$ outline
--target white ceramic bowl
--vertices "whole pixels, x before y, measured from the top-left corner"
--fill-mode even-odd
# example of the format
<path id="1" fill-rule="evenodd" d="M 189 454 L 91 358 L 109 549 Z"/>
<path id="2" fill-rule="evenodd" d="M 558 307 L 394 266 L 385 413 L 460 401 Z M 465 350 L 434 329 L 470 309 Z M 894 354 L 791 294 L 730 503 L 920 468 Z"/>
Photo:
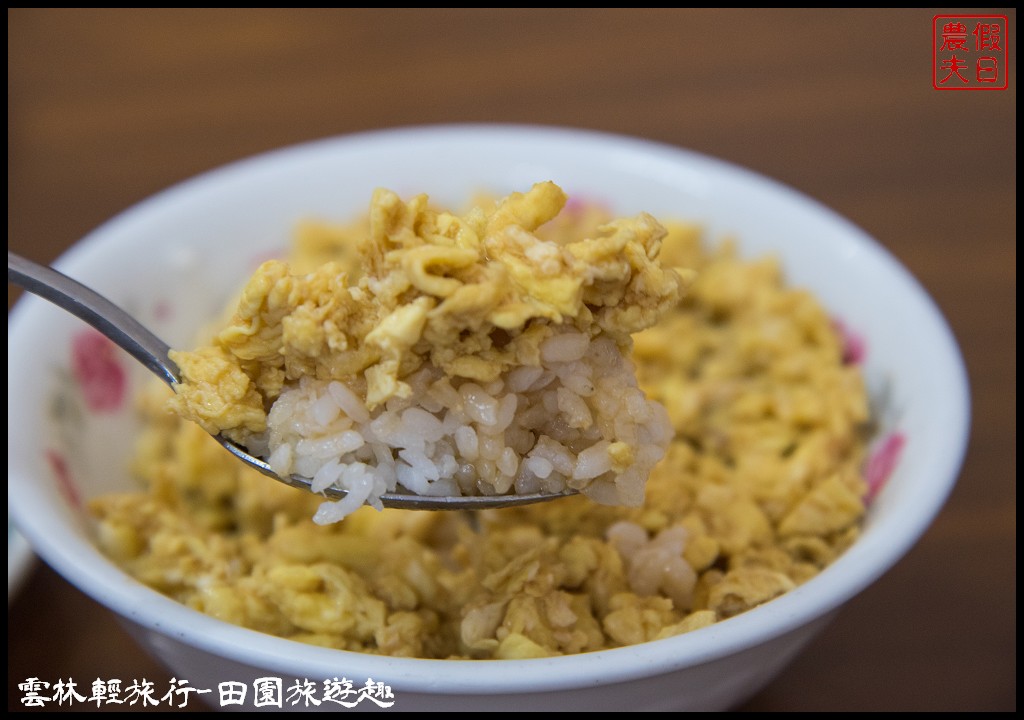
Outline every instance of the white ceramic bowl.
<path id="1" fill-rule="evenodd" d="M 9 521 L 8 528 L 8 591 L 9 604 L 15 597 L 23 585 L 34 563 L 35 556 L 27 540 Z"/>
<path id="2" fill-rule="evenodd" d="M 213 317 L 253 266 L 250 261 L 282 247 L 296 220 L 308 215 L 347 221 L 367 206 L 372 188 L 384 185 L 404 195 L 426 192 L 439 203 L 460 206 L 475 192 L 525 190 L 535 181 L 553 179 L 570 194 L 603 201 L 622 215 L 645 210 L 657 216 L 703 222 L 712 237 L 735 233 L 745 256 L 777 253 L 791 282 L 811 289 L 867 348 L 863 362 L 889 444 L 882 452 L 896 467 L 870 508 L 862 538 L 820 576 L 770 603 L 706 629 L 643 645 L 576 656 L 520 661 L 436 661 L 379 657 L 311 647 L 228 625 L 185 608 L 126 576 L 94 548 L 82 500 L 130 485 L 125 469 L 135 422 L 126 402 L 88 410 L 72 379 L 69 357 L 83 324 L 35 297 L 21 301 L 9 319 L 9 503 L 17 523 L 43 557 L 70 581 L 129 620 L 140 641 L 195 687 L 214 687 L 227 680 L 251 683 L 256 677 L 373 679 L 391 686 L 398 709 L 470 710 L 717 709 L 735 705 L 768 683 L 843 603 L 892 566 L 928 527 L 956 480 L 969 429 L 969 393 L 960 353 L 940 313 L 913 277 L 876 242 L 841 217 L 793 190 L 721 161 L 642 140 L 574 130 L 516 126 L 440 126 L 391 130 L 323 140 L 248 159 L 183 183 L 132 208 L 83 239 L 56 264 L 127 308 L 173 345 L 188 345 L 200 323 Z M 132 387 L 146 372 L 132 368 Z"/>

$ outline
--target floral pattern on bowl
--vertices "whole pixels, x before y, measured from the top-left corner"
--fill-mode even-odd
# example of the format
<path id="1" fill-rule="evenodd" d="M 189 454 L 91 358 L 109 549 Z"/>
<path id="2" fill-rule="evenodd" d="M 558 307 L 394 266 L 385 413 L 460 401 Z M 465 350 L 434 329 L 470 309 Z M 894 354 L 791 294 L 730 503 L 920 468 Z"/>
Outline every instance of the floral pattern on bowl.
<path id="1" fill-rule="evenodd" d="M 150 374 L 104 335 L 88 326 L 72 335 L 64 360 L 54 368 L 52 391 L 49 404 L 49 419 L 56 432 L 43 451 L 45 463 L 52 475 L 57 489 L 69 507 L 84 520 L 87 516 L 86 495 L 82 490 L 75 474 L 98 468 L 107 474 L 119 459 L 110 457 L 110 447 L 122 447 L 125 465 L 134 445 L 136 415 L 132 401 L 134 387 Z M 89 422 L 89 418 L 97 418 L 100 422 Z"/>
<path id="2" fill-rule="evenodd" d="M 120 411 L 125 403 L 128 383 L 126 370 L 118 353 L 118 347 L 105 336 L 93 329 L 86 329 L 72 337 L 71 350 L 71 369 L 87 409 L 92 412 L 101 414 Z"/>
<path id="3" fill-rule="evenodd" d="M 873 383 L 868 378 L 872 422 L 874 426 L 873 438 L 864 467 L 864 477 L 867 484 L 865 502 L 869 505 L 883 489 L 897 467 L 907 442 L 907 435 L 895 427 L 898 423 L 900 413 L 894 405 L 887 383 Z M 865 338 L 840 318 L 833 318 L 832 323 L 842 342 L 843 348 L 842 356 L 844 364 L 864 365 L 867 359 L 869 346 Z"/>

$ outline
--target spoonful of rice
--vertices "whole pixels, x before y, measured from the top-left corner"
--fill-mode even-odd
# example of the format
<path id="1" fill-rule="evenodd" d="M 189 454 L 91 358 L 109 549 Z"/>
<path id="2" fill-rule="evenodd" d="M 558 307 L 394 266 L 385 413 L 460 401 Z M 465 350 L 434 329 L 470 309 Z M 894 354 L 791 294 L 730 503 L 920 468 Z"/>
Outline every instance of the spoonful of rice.
<path id="1" fill-rule="evenodd" d="M 170 347 L 125 311 L 98 293 L 51 268 L 40 265 L 9 251 L 8 256 L 8 280 L 36 295 L 46 299 L 90 324 L 164 381 L 173 389 L 181 382 L 179 367 L 169 358 Z M 457 509 L 466 510 L 499 508 L 528 504 L 573 494 L 578 491 L 568 489 L 559 494 L 538 492 L 516 495 L 488 496 L 433 496 L 389 491 L 380 495 L 381 504 L 386 507 L 405 509 Z M 246 448 L 221 434 L 213 437 L 227 450 L 240 460 L 266 475 L 293 487 L 313 491 L 313 479 L 296 474 L 278 475 L 265 460 L 251 454 Z M 315 490 L 331 498 L 343 499 L 350 493 L 334 485 Z"/>
<path id="2" fill-rule="evenodd" d="M 8 256 L 8 280 L 36 295 L 46 299 L 90 324 L 174 389 L 181 381 L 179 368 L 169 357 L 170 347 L 121 308 L 96 292 L 51 268 L 40 265 L 9 251 Z M 389 508 L 435 510 L 480 510 L 529 504 L 575 494 L 575 490 L 568 489 L 560 494 L 539 492 L 516 495 L 490 496 L 432 496 L 388 491 L 380 495 L 381 505 Z M 265 475 L 296 488 L 313 491 L 313 479 L 295 474 L 278 475 L 266 461 L 253 455 L 244 447 L 221 434 L 215 434 L 214 439 L 237 458 Z M 341 501 L 350 493 L 332 484 L 316 491 Z"/>
<path id="3" fill-rule="evenodd" d="M 320 263 L 302 275 L 276 259 L 262 264 L 243 289 L 231 319 L 207 346 L 186 352 L 173 350 L 111 302 L 66 276 L 9 253 L 9 280 L 86 320 L 174 389 L 169 406 L 177 414 L 200 425 L 234 456 L 273 479 L 326 496 L 313 520 L 323 524 L 337 521 L 363 505 L 412 509 L 486 509 L 526 504 L 581 493 L 602 504 L 640 505 L 649 472 L 663 456 L 673 433 L 666 412 L 639 390 L 630 358 L 631 334 L 650 326 L 680 298 L 680 275 L 655 262 L 665 230 L 647 214 L 594 227 L 594 237 L 565 237 L 570 224 L 540 228 L 560 214 L 567 198 L 554 183 L 539 183 L 526 193 L 516 193 L 461 217 L 430 208 L 424 195 L 405 203 L 388 190 L 376 190 L 356 254 Z"/>

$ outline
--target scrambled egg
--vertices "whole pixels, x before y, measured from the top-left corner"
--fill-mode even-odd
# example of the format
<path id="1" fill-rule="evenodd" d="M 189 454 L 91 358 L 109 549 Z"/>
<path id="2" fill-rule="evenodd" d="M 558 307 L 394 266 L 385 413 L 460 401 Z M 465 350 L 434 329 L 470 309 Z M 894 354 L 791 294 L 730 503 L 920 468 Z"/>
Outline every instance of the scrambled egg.
<path id="1" fill-rule="evenodd" d="M 650 305 L 673 304 L 664 321 L 636 337 L 634 356 L 644 388 L 667 407 L 676 434 L 667 456 L 653 471 L 642 508 L 604 507 L 579 498 L 477 515 L 362 509 L 337 525 L 317 526 L 309 518 L 319 499 L 264 478 L 231 458 L 198 426 L 162 411 L 163 391 L 146 399 L 147 424 L 135 467 L 146 488 L 138 493 L 100 498 L 93 503 L 103 550 L 141 581 L 197 610 L 239 625 L 312 644 L 378 654 L 434 658 L 532 658 L 613 648 L 688 632 L 736 615 L 785 593 L 816 575 L 857 538 L 866 488 L 860 472 L 869 407 L 858 368 L 842 362 L 842 347 L 825 310 L 807 293 L 785 287 L 774 260 L 742 261 L 728 244 L 708 252 L 693 228 L 671 225 L 661 253 L 667 264 L 696 269 L 696 279 L 682 300 L 676 300 L 674 281 L 653 270 L 630 276 L 668 288 Z M 332 282 L 324 275 L 298 281 L 271 264 L 246 292 L 237 322 L 221 336 L 200 374 L 230 391 L 230 411 L 214 405 L 208 423 L 222 422 L 257 428 L 263 400 L 295 373 L 331 368 L 338 348 L 350 348 L 361 369 L 375 368 L 375 394 L 401 392 L 401 367 L 420 360 L 413 350 L 424 337 L 446 336 L 435 359 L 459 372 L 488 372 L 530 348 L 529 332 L 515 333 L 525 318 L 592 317 L 616 331 L 629 332 L 645 323 L 644 311 L 623 318 L 612 301 L 592 305 L 586 279 L 562 271 L 583 259 L 567 248 L 552 256 L 532 252 L 518 230 L 489 233 L 486 228 L 536 226 L 563 201 L 550 186 L 540 186 L 533 198 L 466 219 L 428 214 L 418 200 L 405 206 L 388 194 L 376 197 L 371 225 L 390 250 L 370 256 L 365 278 L 378 277 L 383 266 L 403 268 L 401 286 L 372 289 L 381 297 L 417 299 L 373 311 L 343 304 L 318 305 L 316 289 Z M 646 218 L 612 230 L 584 264 L 609 260 L 593 288 L 648 266 L 636 253 L 645 253 L 659 231 Z M 347 243 L 348 230 L 306 226 L 300 246 L 318 262 Z M 475 263 L 489 236 L 515 249 L 496 289 Z M 420 250 L 414 217 L 430 219 L 430 233 L 448 238 L 444 256 Z M 546 231 L 576 233 L 597 211 L 593 207 L 558 219 Z M 461 345 L 457 323 L 513 330 L 498 343 L 496 332 Z M 275 321 L 279 312 L 307 308 L 293 327 Z M 287 361 L 270 365 L 265 358 L 284 346 Z M 355 312 L 366 332 L 346 331 Z M 468 370 L 458 359 L 477 358 Z"/>
<path id="2" fill-rule="evenodd" d="M 545 181 L 525 193 L 515 193 L 489 208 L 476 207 L 463 217 L 431 208 L 424 194 L 406 203 L 390 190 L 376 190 L 371 203 L 368 233 L 347 262 L 329 261 L 302 275 L 292 274 L 287 264 L 273 260 L 262 265 L 244 288 L 234 316 L 212 345 L 194 352 L 171 352 L 184 377 L 171 407 L 212 434 L 222 433 L 243 444 L 266 428 L 266 411 L 287 384 L 306 377 L 355 383 L 371 410 L 393 396 L 408 397 L 412 390 L 402 379 L 428 362 L 449 376 L 488 383 L 514 366 L 539 364 L 539 345 L 552 334 L 554 325 L 568 324 L 593 336 L 604 333 L 627 345 L 629 335 L 650 326 L 680 298 L 681 275 L 655 261 L 666 230 L 648 214 L 604 223 L 593 237 L 560 242 L 539 237 L 535 231 L 560 213 L 567 197 L 556 184 Z"/>

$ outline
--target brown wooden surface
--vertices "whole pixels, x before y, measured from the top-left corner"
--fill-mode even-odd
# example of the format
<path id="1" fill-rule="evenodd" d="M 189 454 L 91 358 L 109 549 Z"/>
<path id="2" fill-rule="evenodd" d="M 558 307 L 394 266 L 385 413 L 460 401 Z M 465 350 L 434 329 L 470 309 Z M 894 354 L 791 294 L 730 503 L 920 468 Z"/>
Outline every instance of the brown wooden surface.
<path id="1" fill-rule="evenodd" d="M 1009 14 L 1010 90 L 944 93 L 931 88 L 931 11 L 431 10 L 124 11 L 8 10 L 9 248 L 49 262 L 87 231 L 134 203 L 182 179 L 243 156 L 298 141 L 387 126 L 460 121 L 500 121 L 580 126 L 663 140 L 745 165 L 808 192 L 875 235 L 918 276 L 946 313 L 963 348 L 972 380 L 974 415 L 972 440 L 960 482 L 936 523 L 906 558 L 859 598 L 768 688 L 741 707 L 747 710 L 1015 710 L 1015 652 L 1016 14 Z M 9 709 L 20 709 L 18 683 L 28 677 L 92 679 L 143 676 L 164 685 L 169 676 L 120 630 L 113 616 L 41 565 L 9 607 Z"/>

